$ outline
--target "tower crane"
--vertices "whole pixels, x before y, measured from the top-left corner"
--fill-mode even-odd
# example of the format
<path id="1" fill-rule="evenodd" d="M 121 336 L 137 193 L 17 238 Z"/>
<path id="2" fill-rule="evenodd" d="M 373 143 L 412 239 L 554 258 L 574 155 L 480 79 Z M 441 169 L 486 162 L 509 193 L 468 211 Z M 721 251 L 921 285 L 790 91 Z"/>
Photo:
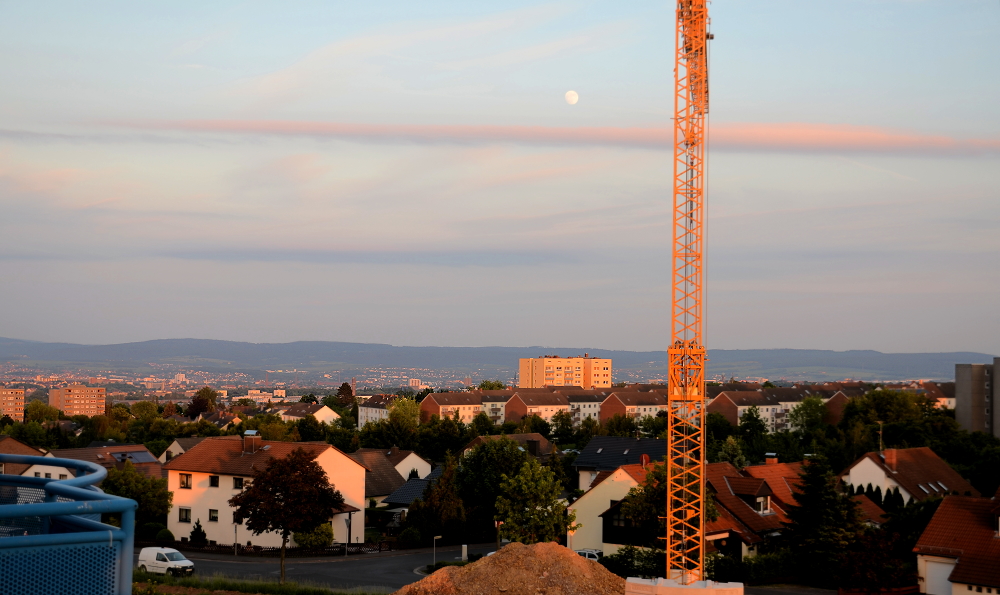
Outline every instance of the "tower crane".
<path id="1" fill-rule="evenodd" d="M 676 10 L 673 173 L 671 340 L 668 350 L 667 487 L 665 548 L 667 576 L 684 584 L 704 579 L 705 517 L 705 404 L 704 395 L 706 350 L 703 338 L 705 183 L 705 148 L 708 105 L 708 41 L 713 36 L 709 33 L 708 0 L 678 0 Z"/>

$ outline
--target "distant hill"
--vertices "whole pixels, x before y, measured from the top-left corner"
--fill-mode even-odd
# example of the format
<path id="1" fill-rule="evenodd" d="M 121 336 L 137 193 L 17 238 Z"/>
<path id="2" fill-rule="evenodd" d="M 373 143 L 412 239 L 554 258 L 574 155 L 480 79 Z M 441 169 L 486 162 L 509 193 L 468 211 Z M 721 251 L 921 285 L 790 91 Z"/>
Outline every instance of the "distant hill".
<path id="1" fill-rule="evenodd" d="M 50 343 L 0 338 L 0 361 L 19 361 L 36 363 L 126 366 L 162 364 L 220 369 L 257 369 L 296 368 L 305 370 L 335 367 L 406 367 L 440 369 L 479 367 L 516 368 L 518 359 L 549 354 L 567 356 L 589 354 L 593 356 L 613 358 L 616 369 L 640 369 L 652 374 L 666 369 L 666 351 L 623 351 L 592 348 L 516 347 L 412 347 L 381 344 L 309 341 L 286 343 L 256 343 L 195 339 L 169 339 L 109 345 L 85 345 L 65 343 Z M 968 352 L 940 353 L 884 353 L 867 350 L 840 351 L 785 349 L 763 350 L 709 350 L 708 375 L 799 378 L 838 380 L 849 377 L 864 379 L 953 379 L 955 363 L 992 363 L 993 355 Z"/>

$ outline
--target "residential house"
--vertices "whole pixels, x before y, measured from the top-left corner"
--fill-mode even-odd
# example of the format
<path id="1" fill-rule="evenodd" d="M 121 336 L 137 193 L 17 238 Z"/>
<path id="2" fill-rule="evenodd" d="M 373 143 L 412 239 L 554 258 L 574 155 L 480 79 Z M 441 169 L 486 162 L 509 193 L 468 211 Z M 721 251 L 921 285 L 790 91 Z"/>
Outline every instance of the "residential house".
<path id="1" fill-rule="evenodd" d="M 143 444 L 127 444 L 103 443 L 103 445 L 84 448 L 60 449 L 52 451 L 53 455 L 58 458 L 81 460 L 97 464 L 107 469 L 116 468 L 122 468 L 126 462 L 131 462 L 135 469 L 146 476 L 159 479 L 166 477 L 161 463 Z M 41 471 L 43 477 L 47 471 L 33 467 L 30 471 L 37 474 Z M 66 470 L 59 473 L 66 473 L 70 476 L 74 476 L 76 471 Z"/>
<path id="2" fill-rule="evenodd" d="M 436 415 L 441 418 L 446 417 L 456 418 L 464 423 L 470 423 L 477 414 L 482 411 L 482 398 L 479 391 L 432 393 L 427 395 L 420 403 L 420 422 L 425 423 L 430 420 L 432 416 Z"/>
<path id="3" fill-rule="evenodd" d="M 341 416 L 324 404 L 295 403 L 284 408 L 280 415 L 282 421 L 297 421 L 304 418 L 308 415 L 313 415 L 320 423 L 333 424 L 336 420 L 340 419 Z"/>
<path id="4" fill-rule="evenodd" d="M 476 437 L 462 449 L 463 454 L 467 454 L 476 447 L 490 441 L 502 438 L 508 439 L 518 444 L 521 449 L 536 457 L 546 459 L 557 451 L 557 447 L 538 433 L 515 433 L 517 434 L 495 435 L 488 435 Z"/>
<path id="5" fill-rule="evenodd" d="M 613 471 L 623 465 L 641 463 L 641 456 L 646 455 L 650 462 L 662 461 L 666 454 L 666 442 L 660 439 L 650 438 L 635 438 L 604 436 L 594 436 L 573 462 L 573 466 L 578 474 L 578 488 L 585 491 L 589 489 L 600 473 Z"/>
<path id="6" fill-rule="evenodd" d="M 359 403 L 358 410 L 358 429 L 362 429 L 366 423 L 377 423 L 382 420 L 388 418 L 389 408 L 392 402 L 401 397 L 397 395 L 374 395 Z"/>
<path id="7" fill-rule="evenodd" d="M 207 438 L 203 437 L 184 437 L 182 438 L 176 438 L 158 458 L 159 461 L 164 464 L 173 458 L 182 454 Z"/>
<path id="8" fill-rule="evenodd" d="M 426 489 L 435 482 L 442 473 L 444 468 L 439 465 L 430 474 L 423 478 L 410 478 L 394 492 L 382 500 L 381 504 L 389 507 L 389 510 L 400 514 L 396 520 L 401 521 L 405 520 L 405 515 L 415 499 L 423 498 Z"/>
<path id="9" fill-rule="evenodd" d="M 600 422 L 602 402 L 605 400 L 607 393 L 601 392 L 567 392 L 566 395 L 569 405 L 569 411 L 572 417 L 574 426 L 578 426 L 587 418 Z"/>
<path id="10" fill-rule="evenodd" d="M 7 435 L 0 435 L 0 454 L 5 454 L 27 456 L 36 456 L 40 457 L 49 456 L 53 456 L 46 450 L 33 447 Z M 12 463 L 4 463 L 0 462 L 0 475 L 4 474 L 9 475 L 23 475 L 32 465 Z"/>
<path id="11" fill-rule="evenodd" d="M 660 411 L 667 412 L 669 403 L 665 394 L 657 392 L 647 392 L 617 391 L 607 396 L 601 404 L 599 414 L 602 422 L 611 419 L 615 414 L 637 419 L 647 416 L 656 416 Z"/>
<path id="12" fill-rule="evenodd" d="M 427 477 L 431 472 L 431 464 L 413 451 L 401 450 L 395 446 L 390 449 L 362 448 L 348 455 L 366 467 L 367 471 L 365 477 L 365 493 L 367 503 L 374 499 L 378 504 L 387 496 L 395 491 L 407 481 L 412 471 L 416 471 L 417 478 Z"/>
<path id="13" fill-rule="evenodd" d="M 920 592 L 929 595 L 955 595 L 1000 593 L 1000 502 L 1000 490 L 992 499 L 950 495 L 944 498 L 930 522 L 918 540 L 914 551 L 917 555 L 917 566 Z"/>
<path id="14" fill-rule="evenodd" d="M 518 422 L 526 417 L 536 415 L 546 421 L 551 423 L 552 417 L 555 413 L 563 411 L 568 413 L 570 409 L 569 401 L 565 395 L 557 392 L 539 391 L 522 391 L 518 390 L 507 402 L 505 408 L 505 420 Z"/>
<path id="15" fill-rule="evenodd" d="M 259 546 L 274 547 L 281 545 L 281 535 L 274 532 L 255 535 L 234 523 L 234 511 L 228 501 L 252 482 L 256 470 L 263 469 L 271 458 L 284 458 L 300 447 L 326 472 L 329 482 L 344 496 L 344 503 L 339 509 L 331 511 L 331 522 L 336 540 L 343 542 L 349 538 L 348 516 L 364 507 L 366 467 L 331 445 L 314 443 L 297 443 L 262 440 L 252 429 L 241 436 L 210 437 L 200 442 L 179 456 L 173 458 L 163 466 L 168 474 L 168 489 L 174 494 L 173 507 L 167 522 L 168 529 L 179 539 L 189 535 L 195 521 L 200 520 L 210 542 L 220 543 L 249 542 Z M 355 531 L 355 537 L 363 532 Z"/>
<path id="16" fill-rule="evenodd" d="M 980 493 L 928 447 L 905 449 L 886 449 L 882 452 L 869 452 L 850 465 L 841 475 L 844 482 L 855 489 L 871 485 L 884 495 L 890 491 L 898 489 L 905 503 L 909 503 L 913 499 L 920 501 L 930 498 L 944 496 L 949 494 L 979 497 Z"/>
<path id="17" fill-rule="evenodd" d="M 567 534 L 567 545 L 572 549 L 591 549 L 602 550 L 606 556 L 616 553 L 620 546 L 626 544 L 629 540 L 618 539 L 606 533 L 601 515 L 623 500 L 630 490 L 643 482 L 646 476 L 646 465 L 635 463 L 620 466 L 612 470 L 605 470 L 598 473 L 588 490 L 567 508 L 576 513 L 576 522 L 582 526 L 578 529 Z"/>
<path id="18" fill-rule="evenodd" d="M 739 541 L 739 555 L 744 557 L 756 554 L 758 546 L 768 537 L 779 535 L 788 519 L 785 509 L 787 505 L 775 498 L 775 492 L 768 481 L 760 477 L 755 477 L 742 473 L 729 462 L 706 464 L 706 484 L 713 495 L 720 514 L 724 512 L 731 519 L 737 521 L 727 530 L 730 534 L 728 538 L 716 534 L 716 538 L 727 541 L 728 553 L 734 553 L 735 539 Z"/>
<path id="19" fill-rule="evenodd" d="M 195 421 L 204 420 L 214 425 L 221 430 L 225 430 L 242 422 L 240 418 L 234 414 L 221 411 L 199 414 Z"/>

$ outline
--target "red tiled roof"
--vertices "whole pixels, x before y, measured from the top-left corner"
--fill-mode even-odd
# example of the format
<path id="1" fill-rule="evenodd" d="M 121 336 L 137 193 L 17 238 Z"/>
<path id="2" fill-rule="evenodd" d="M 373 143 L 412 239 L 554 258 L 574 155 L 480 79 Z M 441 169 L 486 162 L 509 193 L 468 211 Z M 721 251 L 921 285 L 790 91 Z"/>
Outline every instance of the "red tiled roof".
<path id="1" fill-rule="evenodd" d="M 646 478 L 650 464 L 645 467 L 641 464 L 627 464 L 619 467 L 622 470 L 638 483 L 641 484 Z"/>
<path id="2" fill-rule="evenodd" d="M 261 440 L 254 453 L 243 453 L 243 438 L 238 436 L 208 438 L 202 441 L 183 454 L 174 458 L 162 467 L 167 470 L 187 471 L 242 476 L 252 476 L 255 468 L 263 469 L 271 458 L 284 458 L 298 448 L 302 448 L 314 458 L 329 449 L 333 449 L 332 445 L 271 441 Z"/>
<path id="3" fill-rule="evenodd" d="M 0 453 L 27 456 L 44 456 L 47 451 L 37 449 L 14 438 L 4 435 L 0 435 Z M 5 466 L 5 474 L 12 475 L 20 475 L 29 469 L 31 465 L 8 463 Z"/>
<path id="4" fill-rule="evenodd" d="M 950 582 L 995 587 L 1000 587 L 1000 538 L 997 538 L 997 502 L 991 499 L 957 496 L 946 496 L 918 541 L 914 551 L 919 554 L 957 558 L 956 565 L 949 578 Z"/>
<path id="5" fill-rule="evenodd" d="M 904 488 L 918 501 L 953 493 L 964 495 L 968 492 L 975 497 L 979 497 L 980 493 L 941 458 L 928 447 L 893 449 L 897 460 L 894 471 L 885 464 L 885 453 L 872 452 L 868 453 L 848 468 L 852 468 L 865 458 L 872 460 L 892 479 Z"/>
<path id="6" fill-rule="evenodd" d="M 792 463 L 777 463 L 749 466 L 743 469 L 743 473 L 765 480 L 773 492 L 775 498 L 785 505 L 795 505 L 793 492 L 797 490 L 797 485 L 800 480 L 799 475 L 802 465 L 801 461 Z"/>
<path id="7" fill-rule="evenodd" d="M 866 496 L 858 494 L 852 497 L 859 506 L 862 513 L 862 521 L 879 524 L 885 522 L 884 516 L 884 510 Z"/>
<path id="8" fill-rule="evenodd" d="M 722 507 L 728 510 L 731 514 L 751 531 L 760 535 L 782 530 L 788 519 L 783 510 L 772 502 L 772 514 L 762 515 L 757 512 L 744 500 L 734 493 L 726 479 L 744 478 L 739 471 L 730 463 L 713 463 L 706 465 L 706 480 L 714 492 L 717 503 Z"/>
<path id="9" fill-rule="evenodd" d="M 616 392 L 610 394 L 607 398 L 617 398 L 623 405 L 630 406 L 664 406 L 668 404 L 667 398 L 662 394 L 655 392 Z"/>
<path id="10" fill-rule="evenodd" d="M 727 531 L 737 534 L 743 542 L 749 545 L 763 540 L 737 520 L 728 510 L 720 506 L 716 506 L 719 515 L 716 520 L 707 522 L 705 528 L 706 536 Z"/>

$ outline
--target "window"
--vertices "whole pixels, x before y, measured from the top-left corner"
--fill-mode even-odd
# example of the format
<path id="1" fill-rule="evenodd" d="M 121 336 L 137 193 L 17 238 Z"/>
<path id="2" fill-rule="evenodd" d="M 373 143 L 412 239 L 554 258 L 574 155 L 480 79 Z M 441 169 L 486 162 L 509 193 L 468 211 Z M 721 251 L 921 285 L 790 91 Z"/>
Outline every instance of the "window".
<path id="1" fill-rule="evenodd" d="M 233 480 L 233 489 L 235 489 L 242 490 L 244 486 L 244 478 L 240 477 L 234 477 Z"/>
<path id="2" fill-rule="evenodd" d="M 160 562 L 164 562 L 164 563 L 168 561 L 166 557 L 163 553 L 157 553 L 156 557 L 156 561 Z"/>
<path id="3" fill-rule="evenodd" d="M 179 487 L 182 489 L 192 489 L 192 478 L 191 474 L 187 474 L 181 473 L 179 476 Z"/>
<path id="4" fill-rule="evenodd" d="M 41 477 L 41 473 L 39 472 L 35 472 L 34 475 L 34 477 L 39 478 Z"/>
<path id="5" fill-rule="evenodd" d="M 51 479 L 51 473 L 45 473 L 45 478 L 50 479 Z"/>
<path id="6" fill-rule="evenodd" d="M 220 477 L 214 475 L 209 477 L 209 486 L 211 487 L 215 487 L 215 488 L 219 487 Z"/>
<path id="7" fill-rule="evenodd" d="M 755 508 L 757 512 L 762 514 L 770 512 L 770 496 L 756 497 Z"/>
<path id="8" fill-rule="evenodd" d="M 59 478 L 60 480 L 64 480 L 67 479 L 67 474 L 59 474 Z"/>
<path id="9" fill-rule="evenodd" d="M 209 519 L 207 519 L 211 522 L 218 522 L 219 518 L 218 510 L 214 509 L 209 509 Z"/>
<path id="10" fill-rule="evenodd" d="M 191 523 L 191 508 L 178 508 L 179 516 L 178 520 L 182 523 Z"/>

